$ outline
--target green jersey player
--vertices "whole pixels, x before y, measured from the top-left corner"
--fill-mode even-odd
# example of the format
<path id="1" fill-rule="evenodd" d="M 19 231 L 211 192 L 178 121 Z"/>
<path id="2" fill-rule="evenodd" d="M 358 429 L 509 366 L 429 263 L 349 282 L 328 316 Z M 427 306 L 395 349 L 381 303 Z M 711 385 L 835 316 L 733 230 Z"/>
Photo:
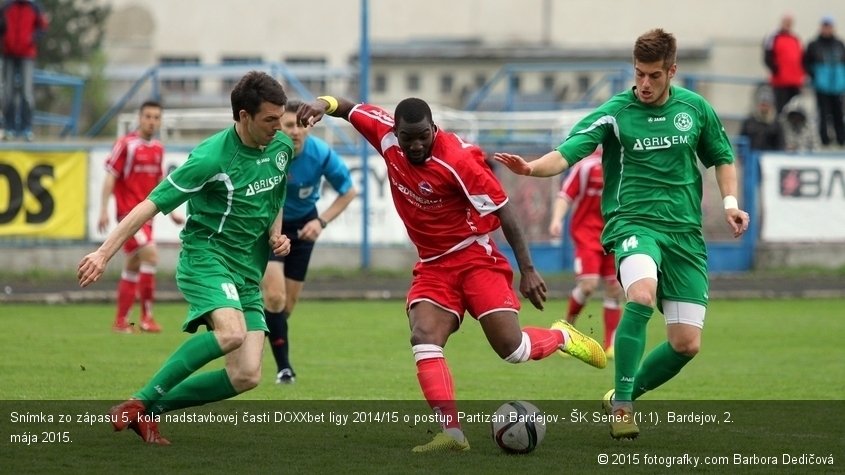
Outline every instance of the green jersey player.
<path id="1" fill-rule="evenodd" d="M 265 331 L 260 284 L 270 250 L 281 256 L 289 252 L 289 240 L 281 233 L 281 212 L 286 192 L 286 173 L 293 155 L 293 144 L 287 136 L 279 132 L 287 98 L 282 86 L 267 74 L 254 71 L 244 76 L 232 91 L 231 101 L 235 125 L 208 138 L 193 150 L 185 164 L 175 170 L 123 219 L 99 249 L 83 258 L 78 269 L 79 284 L 84 287 L 98 280 L 112 255 L 146 222 L 159 212 L 168 213 L 186 201 L 189 216 L 181 235 L 182 247 L 177 266 L 177 283 L 190 307 L 183 330 L 194 334 L 201 324 L 211 329 L 192 336 L 175 351 L 146 385 L 125 402 L 111 409 L 114 430 L 132 428 L 146 443 L 169 444 L 158 432 L 158 414 L 176 409 L 226 399 L 255 387 L 259 383 Z M 207 363 L 226 354 L 226 368 L 191 375 Z"/>
<path id="2" fill-rule="evenodd" d="M 635 438 L 639 432 L 634 416 L 632 401 L 674 377 L 699 351 L 708 295 L 707 256 L 701 228 L 702 179 L 698 162 L 715 169 L 716 178 L 724 201 L 725 217 L 737 238 L 748 228 L 749 215 L 738 208 L 736 174 L 732 149 L 721 123 L 711 106 L 698 94 L 670 84 L 676 72 L 676 42 L 673 34 L 655 28 L 639 37 L 634 46 L 635 87 L 613 97 L 579 122 L 557 149 L 530 163 L 513 154 L 498 153 L 493 157 L 517 174 L 536 176 L 556 176 L 601 146 L 604 181 L 601 210 L 606 222 L 601 241 L 607 251 L 615 253 L 620 281 L 628 301 L 615 337 L 615 387 L 605 395 L 604 406 L 611 422 L 611 435 L 615 438 Z M 668 341 L 658 346 L 643 360 L 647 324 L 655 306 L 665 315 Z"/>

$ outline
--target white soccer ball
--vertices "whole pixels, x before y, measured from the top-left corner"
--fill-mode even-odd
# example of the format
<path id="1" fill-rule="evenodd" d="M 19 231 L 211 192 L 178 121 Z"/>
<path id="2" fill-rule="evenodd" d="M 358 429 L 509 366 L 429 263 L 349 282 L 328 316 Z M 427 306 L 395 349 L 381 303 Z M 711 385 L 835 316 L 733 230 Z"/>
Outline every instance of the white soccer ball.
<path id="1" fill-rule="evenodd" d="M 546 431 L 545 416 L 535 405 L 525 401 L 509 401 L 500 406 L 492 417 L 491 428 L 493 438 L 496 444 L 507 453 L 518 454 L 526 454 L 532 452 L 540 443 L 543 439 Z"/>

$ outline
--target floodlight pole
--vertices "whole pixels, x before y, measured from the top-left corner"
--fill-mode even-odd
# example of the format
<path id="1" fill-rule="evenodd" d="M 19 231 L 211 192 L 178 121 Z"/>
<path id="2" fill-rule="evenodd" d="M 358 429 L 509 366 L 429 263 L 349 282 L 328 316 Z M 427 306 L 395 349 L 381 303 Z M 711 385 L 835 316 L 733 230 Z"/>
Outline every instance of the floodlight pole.
<path id="1" fill-rule="evenodd" d="M 359 139 L 359 154 L 363 171 L 362 190 L 362 223 L 361 246 L 361 268 L 369 271 L 371 264 L 369 229 L 369 209 L 370 205 L 369 194 L 369 184 L 368 144 L 366 140 Z M 361 0 L 360 33 L 359 70 L 359 91 L 360 102 L 364 103 L 368 102 L 370 59 L 369 30 L 369 0 Z"/>

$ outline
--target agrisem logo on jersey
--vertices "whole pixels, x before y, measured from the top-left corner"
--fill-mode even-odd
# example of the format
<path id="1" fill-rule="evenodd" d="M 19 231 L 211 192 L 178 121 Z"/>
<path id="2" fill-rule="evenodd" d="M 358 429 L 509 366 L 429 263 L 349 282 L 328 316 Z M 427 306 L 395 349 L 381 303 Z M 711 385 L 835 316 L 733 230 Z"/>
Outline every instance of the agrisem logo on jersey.
<path id="1" fill-rule="evenodd" d="M 282 176 L 272 176 L 271 178 L 258 180 L 248 185 L 246 193 L 246 196 L 252 196 L 263 192 L 270 191 L 282 182 L 283 178 Z"/>
<path id="2" fill-rule="evenodd" d="M 641 151 L 646 150 L 654 150 L 667 149 L 674 145 L 687 144 L 688 142 L 688 136 L 684 135 L 677 135 L 673 136 L 653 137 L 638 138 L 634 140 L 633 150 Z"/>

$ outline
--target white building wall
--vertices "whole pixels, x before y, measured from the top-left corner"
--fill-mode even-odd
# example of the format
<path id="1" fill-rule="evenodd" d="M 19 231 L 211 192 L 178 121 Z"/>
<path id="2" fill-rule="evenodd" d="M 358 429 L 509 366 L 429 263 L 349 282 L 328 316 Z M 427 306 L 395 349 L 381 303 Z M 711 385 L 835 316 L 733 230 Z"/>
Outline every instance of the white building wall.
<path id="1" fill-rule="evenodd" d="M 540 43 L 546 33 L 555 46 L 628 47 L 639 34 L 653 27 L 662 27 L 676 34 L 680 45 L 750 45 L 757 51 L 764 36 L 776 27 L 782 14 L 790 10 L 796 14 L 796 31 L 805 39 L 815 35 L 820 17 L 829 13 L 845 24 L 845 2 L 830 0 L 772 0 L 710 0 L 706 1 L 672 0 L 608 0 L 597 2 L 566 0 L 431 0 L 424 2 L 393 0 L 370 0 L 371 40 L 376 41 L 393 41 L 424 37 L 478 37 L 490 42 Z M 113 28 L 109 28 L 106 49 L 113 52 L 131 46 L 116 40 L 135 27 L 149 31 L 151 50 L 165 54 L 200 53 L 203 61 L 213 63 L 226 54 L 259 54 L 271 62 L 288 55 L 325 55 L 334 66 L 345 65 L 349 56 L 357 50 L 359 39 L 359 0 L 323 0 L 311 2 L 296 2 L 273 0 L 144 0 L 110 0 L 114 10 Z M 725 66 L 725 72 L 763 73 L 758 54 L 751 58 Z M 543 15 L 546 3 L 551 6 L 549 17 Z M 114 60 L 130 61 L 130 56 Z M 142 11 L 149 12 L 149 22 Z"/>
<path id="2" fill-rule="evenodd" d="M 676 34 L 680 49 L 709 47 L 710 57 L 699 64 L 679 62 L 679 72 L 704 72 L 712 74 L 766 78 L 761 49 L 762 39 L 776 28 L 783 13 L 794 12 L 796 33 L 806 42 L 816 35 L 820 17 L 829 14 L 845 25 L 845 0 L 769 0 L 610 0 L 589 2 L 569 0 L 434 0 L 419 2 L 394 0 L 370 0 L 370 36 L 372 43 L 406 41 L 418 38 L 480 39 L 486 44 L 511 44 L 538 45 L 546 41 L 556 48 L 630 49 L 636 36 L 658 25 Z M 324 58 L 330 67 L 346 67 L 359 48 L 360 0 L 323 0 L 303 2 L 272 0 L 110 0 L 114 10 L 106 35 L 105 47 L 111 64 L 153 66 L 164 56 L 194 56 L 203 64 L 219 64 L 224 56 L 257 56 L 270 63 L 296 57 Z M 439 76 L 447 68 L 434 64 L 420 64 L 389 71 L 388 91 L 370 95 L 374 102 L 391 102 L 411 94 L 434 100 L 440 99 Z M 708 96 L 718 110 L 735 116 L 749 111 L 751 97 L 747 87 Z M 489 78 L 499 65 L 473 63 L 447 66 L 456 72 L 455 87 L 458 92 L 463 85 L 472 84 L 475 71 L 486 71 Z M 422 89 L 410 94 L 404 86 L 409 71 L 419 71 Z M 524 90 L 538 90 L 540 76 L 525 77 Z M 220 85 L 202 84 L 203 93 L 219 93 Z M 444 103 L 457 106 L 456 96 L 442 98 Z M 392 66 L 373 64 L 373 74 Z"/>

